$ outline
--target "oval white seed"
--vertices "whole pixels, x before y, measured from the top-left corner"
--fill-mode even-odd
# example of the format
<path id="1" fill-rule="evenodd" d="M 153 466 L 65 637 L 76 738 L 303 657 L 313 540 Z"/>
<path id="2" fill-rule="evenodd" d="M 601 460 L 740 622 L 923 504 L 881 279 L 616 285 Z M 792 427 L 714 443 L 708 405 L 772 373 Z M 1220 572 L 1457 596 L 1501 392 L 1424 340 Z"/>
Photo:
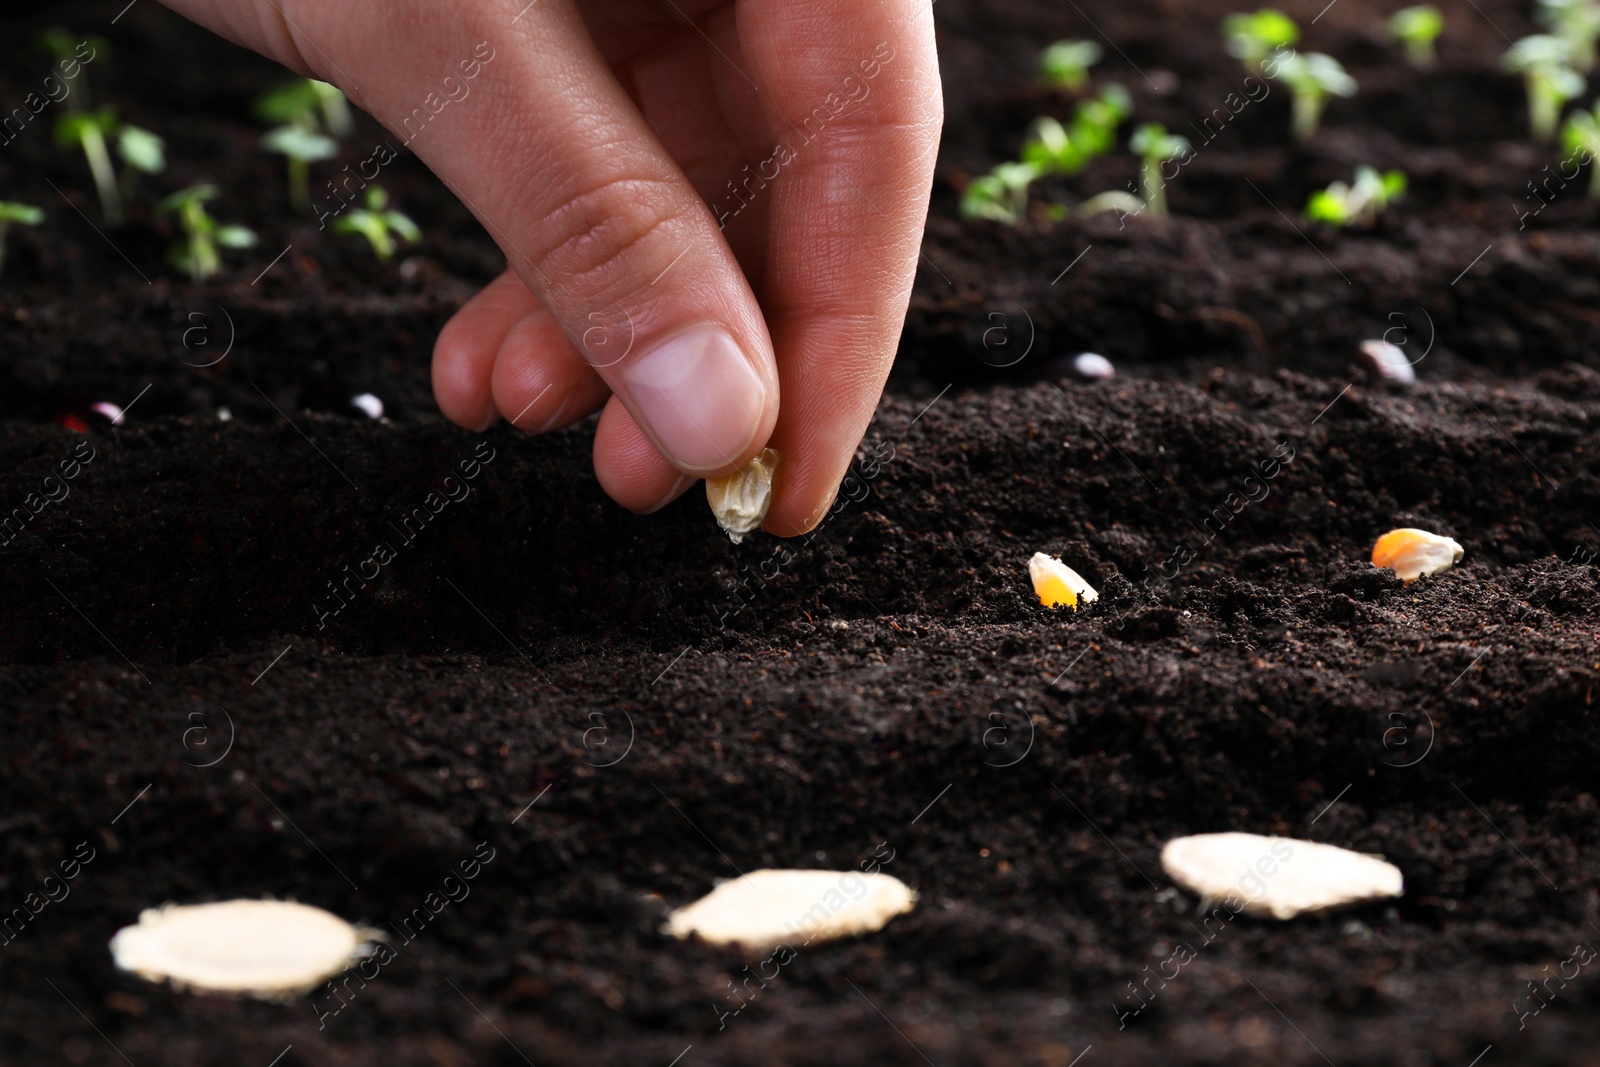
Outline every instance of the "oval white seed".
<path id="1" fill-rule="evenodd" d="M 360 959 L 368 934 L 323 909 L 292 902 L 268 900 L 237 900 L 197 905 L 172 905 L 143 911 L 137 924 L 119 930 L 109 944 L 117 966 L 152 981 L 169 981 L 176 987 L 192 991 L 277 998 L 308 990 Z"/>
<path id="2" fill-rule="evenodd" d="M 1110 360 L 1100 354 L 1089 352 L 1079 354 L 1073 358 L 1072 367 L 1075 373 L 1079 376 L 1086 379 L 1106 379 L 1114 376 L 1114 367 Z"/>
<path id="3" fill-rule="evenodd" d="M 1402 348 L 1384 340 L 1367 340 L 1360 343 L 1358 361 L 1372 377 L 1401 384 L 1415 383 L 1416 377 L 1414 367 Z"/>
<path id="4" fill-rule="evenodd" d="M 743 469 L 727 476 L 706 480 L 707 499 L 719 524 L 728 534 L 732 543 L 739 544 L 744 536 L 760 526 L 770 508 L 774 473 L 781 456 L 775 449 L 764 449 Z"/>
<path id="5" fill-rule="evenodd" d="M 1162 867 L 1174 881 L 1200 896 L 1205 911 L 1218 903 L 1236 913 L 1280 919 L 1378 899 L 1401 896 L 1404 878 L 1397 867 L 1374 857 L 1324 844 L 1287 838 L 1232 832 L 1205 834 L 1177 838 L 1167 843 L 1161 854 Z"/>
<path id="6" fill-rule="evenodd" d="M 1035 592 L 1045 606 L 1052 607 L 1064 604 L 1077 610 L 1080 602 L 1087 604 L 1098 599 L 1098 593 L 1083 577 L 1056 558 L 1037 551 L 1029 562 L 1029 572 Z"/>
<path id="7" fill-rule="evenodd" d="M 1394 570 L 1396 574 L 1408 583 L 1420 577 L 1437 574 L 1449 569 L 1463 558 L 1464 548 L 1453 539 L 1415 528 L 1401 528 L 1385 533 L 1375 544 L 1371 558 L 1374 565 Z"/>
<path id="8" fill-rule="evenodd" d="M 853 871 L 762 869 L 721 884 L 698 901 L 672 913 L 666 930 L 680 939 L 695 935 L 714 944 L 736 944 L 758 952 L 784 945 L 793 948 L 878 931 L 894 916 L 911 911 L 917 898 L 915 893 L 896 878 L 880 873 L 869 874 Z"/>

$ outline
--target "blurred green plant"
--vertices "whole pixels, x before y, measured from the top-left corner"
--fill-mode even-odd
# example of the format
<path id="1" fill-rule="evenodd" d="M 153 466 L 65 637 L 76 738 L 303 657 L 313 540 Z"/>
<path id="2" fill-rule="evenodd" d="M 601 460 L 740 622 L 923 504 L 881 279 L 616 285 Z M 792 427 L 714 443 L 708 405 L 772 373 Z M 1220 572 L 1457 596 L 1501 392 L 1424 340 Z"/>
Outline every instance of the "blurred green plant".
<path id="1" fill-rule="evenodd" d="M 1155 123 L 1145 123 L 1136 128 L 1128 145 L 1141 160 L 1141 189 L 1143 201 L 1150 213 L 1158 217 L 1167 216 L 1167 205 L 1165 193 L 1166 178 L 1160 173 L 1164 163 L 1191 150 L 1190 142 L 1186 138 L 1168 133 L 1162 125 Z"/>
<path id="2" fill-rule="evenodd" d="M 1567 43 L 1569 50 L 1569 62 L 1574 69 L 1583 72 L 1590 72 L 1596 64 L 1596 43 L 1600 36 L 1600 5 L 1593 0 L 1539 0 L 1537 18 L 1541 25 Z"/>
<path id="3" fill-rule="evenodd" d="M 44 218 L 44 212 L 37 207 L 20 203 L 0 201 L 0 271 L 3 271 L 6 248 L 6 240 L 10 226 L 15 225 L 37 226 Z"/>
<path id="4" fill-rule="evenodd" d="M 83 152 L 91 171 L 106 223 L 119 226 L 124 221 L 123 192 L 130 189 L 135 172 L 158 173 L 165 168 L 164 143 L 160 137 L 146 130 L 119 122 L 111 108 L 103 107 L 93 112 L 67 113 L 57 120 L 55 131 L 56 142 L 63 147 L 79 146 Z M 107 142 L 113 140 L 125 167 L 123 179 L 119 182 Z"/>
<path id="5" fill-rule="evenodd" d="M 1587 84 L 1584 76 L 1573 67 L 1571 46 L 1565 38 L 1541 34 L 1525 37 L 1514 43 L 1501 59 L 1502 69 L 1523 75 L 1528 101 L 1530 129 L 1534 141 L 1547 143 L 1556 132 L 1565 103 L 1583 94 Z"/>
<path id="6" fill-rule="evenodd" d="M 1377 215 L 1386 209 L 1406 191 L 1407 177 L 1398 169 L 1381 173 L 1372 166 L 1357 166 L 1353 184 L 1337 181 L 1311 195 L 1303 214 L 1309 221 L 1325 223 L 1337 227 L 1369 227 L 1376 222 Z"/>
<path id="7" fill-rule="evenodd" d="M 336 139 L 344 139 L 354 132 L 354 124 L 346 98 L 340 90 L 331 84 L 313 79 L 299 79 L 268 91 L 257 98 L 254 110 L 258 118 L 272 125 L 291 125 L 313 130 L 321 129 Z"/>
<path id="8" fill-rule="evenodd" d="M 59 25 L 41 30 L 36 38 L 36 47 L 50 55 L 62 68 L 62 78 L 69 90 L 65 105 L 70 112 L 85 112 L 91 109 L 87 79 L 84 75 L 81 48 L 90 48 L 90 58 L 100 58 L 108 55 L 110 51 L 107 41 L 98 35 L 79 35 Z M 75 69 L 71 77 L 65 73 L 68 65 Z"/>
<path id="9" fill-rule="evenodd" d="M 234 249 L 254 247 L 258 240 L 254 232 L 244 226 L 219 224 L 205 209 L 205 202 L 216 198 L 219 194 L 217 187 L 210 184 L 200 184 L 174 193 L 160 202 L 157 212 L 176 215 L 182 234 L 169 251 L 169 260 L 174 267 L 187 272 L 196 283 L 221 270 L 219 247 Z"/>
<path id="10" fill-rule="evenodd" d="M 1042 174 L 1071 175 L 1077 173 L 1091 160 L 1109 151 L 1115 146 L 1117 128 L 1132 111 L 1132 100 L 1121 85 L 1108 85 L 1096 98 L 1079 103 L 1069 129 L 1052 117 L 1042 117 L 1036 120 L 1023 144 L 1021 161 L 1035 167 Z"/>
<path id="11" fill-rule="evenodd" d="M 315 130 L 291 123 L 273 128 L 261 137 L 260 144 L 264 151 L 285 155 L 287 163 L 287 187 L 291 207 L 297 210 L 307 210 L 310 204 L 309 189 L 310 164 L 332 158 L 337 155 L 338 147 L 336 140 Z"/>
<path id="12" fill-rule="evenodd" d="M 1436 63 L 1435 42 L 1443 30 L 1444 22 L 1441 12 L 1431 5 L 1420 5 L 1405 8 L 1395 13 L 1387 22 L 1387 30 L 1390 38 L 1401 43 L 1404 47 L 1408 60 L 1416 68 L 1426 68 Z"/>
<path id="13" fill-rule="evenodd" d="M 1033 164 L 1025 162 L 1008 162 L 997 165 L 987 174 L 972 179 L 962 196 L 961 213 L 964 218 L 981 218 L 1013 225 L 1018 224 L 1026 214 L 1028 202 L 1028 188 L 1041 174 Z"/>
<path id="14" fill-rule="evenodd" d="M 390 210 L 388 196 L 380 186 L 373 185 L 366 188 L 365 207 L 348 209 L 333 223 L 334 232 L 359 234 L 367 239 L 379 261 L 388 261 L 395 252 L 394 237 L 414 244 L 421 240 L 421 232 L 411 219 L 397 210 Z"/>
<path id="15" fill-rule="evenodd" d="M 1588 157 L 1581 161 L 1591 164 L 1591 181 L 1588 196 L 1600 199 L 1600 102 L 1596 102 L 1592 111 L 1579 111 L 1570 116 L 1562 129 L 1562 143 L 1570 158 L 1583 155 Z"/>
<path id="16" fill-rule="evenodd" d="M 1259 74 L 1266 59 L 1280 47 L 1294 45 L 1299 39 L 1300 33 L 1294 20 L 1278 9 L 1265 8 L 1252 13 L 1229 14 L 1222 22 L 1222 31 L 1226 39 L 1229 53 L 1239 59 L 1250 73 Z"/>
<path id="17" fill-rule="evenodd" d="M 1103 51 L 1097 43 L 1085 40 L 1065 40 L 1055 42 L 1045 49 L 1040 58 L 1040 72 L 1046 83 L 1055 88 L 1076 92 L 1082 89 L 1088 82 L 1089 69 L 1103 57 Z"/>
<path id="18" fill-rule="evenodd" d="M 1357 92 L 1358 84 L 1333 57 L 1320 53 L 1297 54 L 1286 57 L 1279 67 L 1279 74 L 1290 87 L 1292 94 L 1292 131 L 1296 140 L 1302 143 L 1309 141 L 1317 132 L 1327 103 L 1332 96 L 1351 97 Z"/>

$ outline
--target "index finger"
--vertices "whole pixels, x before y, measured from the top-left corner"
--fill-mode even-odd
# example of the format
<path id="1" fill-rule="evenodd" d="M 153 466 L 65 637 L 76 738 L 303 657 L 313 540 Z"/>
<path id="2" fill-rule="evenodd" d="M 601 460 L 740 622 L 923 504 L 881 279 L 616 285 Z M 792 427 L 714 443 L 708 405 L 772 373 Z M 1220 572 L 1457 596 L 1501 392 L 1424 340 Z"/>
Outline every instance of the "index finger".
<path id="1" fill-rule="evenodd" d="M 772 198 L 763 305 L 777 357 L 782 403 L 770 445 L 783 455 L 778 489 L 763 528 L 782 537 L 804 533 L 823 517 L 874 412 L 896 350 L 920 251 L 943 112 L 930 0 L 748 0 L 737 7 L 740 41 L 778 143 L 763 171 L 780 170 L 768 189 Z"/>

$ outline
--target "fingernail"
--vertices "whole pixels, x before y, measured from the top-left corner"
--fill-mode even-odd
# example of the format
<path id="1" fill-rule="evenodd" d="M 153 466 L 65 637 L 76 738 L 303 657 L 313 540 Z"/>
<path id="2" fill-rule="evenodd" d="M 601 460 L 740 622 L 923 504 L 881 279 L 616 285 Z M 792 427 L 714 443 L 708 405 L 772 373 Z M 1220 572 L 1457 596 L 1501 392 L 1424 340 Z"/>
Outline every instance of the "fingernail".
<path id="1" fill-rule="evenodd" d="M 667 459 L 684 471 L 708 471 L 733 465 L 753 441 L 764 412 L 767 388 L 730 334 L 718 325 L 701 325 L 682 332 L 632 360 L 625 362 L 620 376 L 643 421 Z"/>
<path id="2" fill-rule="evenodd" d="M 681 474 L 670 490 L 659 500 L 654 504 L 646 508 L 639 510 L 635 513 L 642 515 L 650 515 L 662 509 L 675 501 L 690 484 L 698 480 Z"/>

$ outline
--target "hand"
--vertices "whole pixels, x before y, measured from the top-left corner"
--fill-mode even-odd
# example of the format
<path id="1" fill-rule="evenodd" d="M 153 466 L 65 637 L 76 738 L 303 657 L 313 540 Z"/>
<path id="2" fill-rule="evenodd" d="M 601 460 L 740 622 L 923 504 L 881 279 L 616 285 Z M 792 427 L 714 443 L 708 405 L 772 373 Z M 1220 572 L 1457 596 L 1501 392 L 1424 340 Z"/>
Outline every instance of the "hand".
<path id="1" fill-rule="evenodd" d="M 700 478 L 741 468 L 765 445 L 782 452 L 779 486 L 764 528 L 780 535 L 802 534 L 824 516 L 877 404 L 894 354 L 918 258 L 942 114 L 930 0 L 471 0 L 445 4 L 415 0 L 165 0 L 181 13 L 306 75 L 332 82 L 405 142 L 467 205 L 505 252 L 510 269 L 458 312 L 438 338 L 432 367 L 436 398 L 447 418 L 478 430 L 505 416 L 533 433 L 565 426 L 604 406 L 594 445 L 595 474 L 615 501 L 641 513 L 661 508 Z"/>

